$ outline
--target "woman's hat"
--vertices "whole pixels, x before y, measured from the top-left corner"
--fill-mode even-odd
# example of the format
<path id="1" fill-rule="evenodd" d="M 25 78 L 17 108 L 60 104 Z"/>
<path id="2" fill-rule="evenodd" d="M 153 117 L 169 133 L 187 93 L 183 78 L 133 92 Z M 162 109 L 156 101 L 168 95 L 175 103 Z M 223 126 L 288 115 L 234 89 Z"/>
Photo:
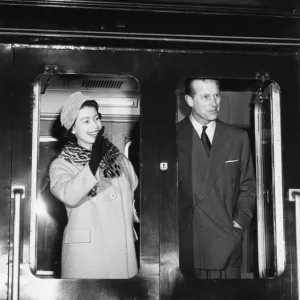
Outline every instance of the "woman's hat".
<path id="1" fill-rule="evenodd" d="M 75 121 L 79 111 L 83 103 L 88 100 L 91 100 L 91 98 L 85 96 L 79 91 L 74 93 L 69 97 L 65 103 L 61 112 L 60 119 L 62 127 L 63 126 L 68 130 L 71 128 Z"/>

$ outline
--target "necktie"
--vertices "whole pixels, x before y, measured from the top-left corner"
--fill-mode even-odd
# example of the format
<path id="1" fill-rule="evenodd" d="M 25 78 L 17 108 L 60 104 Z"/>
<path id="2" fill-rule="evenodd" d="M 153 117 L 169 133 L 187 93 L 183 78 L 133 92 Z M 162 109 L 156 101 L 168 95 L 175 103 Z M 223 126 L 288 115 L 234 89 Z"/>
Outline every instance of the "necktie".
<path id="1" fill-rule="evenodd" d="M 203 126 L 202 134 L 201 135 L 201 139 L 203 143 L 207 156 L 209 156 L 211 145 L 210 141 L 205 131 L 206 131 L 207 127 L 208 126 Z"/>

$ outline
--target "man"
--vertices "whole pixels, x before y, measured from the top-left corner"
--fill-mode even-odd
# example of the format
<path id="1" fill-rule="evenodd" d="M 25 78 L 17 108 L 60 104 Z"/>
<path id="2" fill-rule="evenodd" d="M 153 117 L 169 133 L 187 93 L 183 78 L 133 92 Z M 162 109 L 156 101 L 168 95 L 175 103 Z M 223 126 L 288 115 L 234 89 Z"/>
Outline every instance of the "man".
<path id="1" fill-rule="evenodd" d="M 244 131 L 226 124 L 217 119 L 221 101 L 218 81 L 211 79 L 187 79 L 185 83 L 186 92 L 185 99 L 192 110 L 191 114 L 178 123 L 179 192 L 180 240 L 180 268 L 184 274 L 206 279 L 213 278 L 240 278 L 241 272 L 243 235 L 252 217 L 255 205 L 255 179 L 249 144 L 248 134 Z"/>

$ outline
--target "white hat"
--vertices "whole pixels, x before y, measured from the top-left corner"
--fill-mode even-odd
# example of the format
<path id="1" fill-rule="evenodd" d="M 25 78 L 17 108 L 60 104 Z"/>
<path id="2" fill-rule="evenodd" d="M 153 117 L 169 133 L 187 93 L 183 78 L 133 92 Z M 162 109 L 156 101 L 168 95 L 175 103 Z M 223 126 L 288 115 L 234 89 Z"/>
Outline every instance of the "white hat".
<path id="1" fill-rule="evenodd" d="M 62 127 L 63 126 L 68 130 L 71 128 L 75 121 L 79 111 L 83 103 L 88 100 L 91 100 L 91 98 L 85 96 L 79 91 L 74 93 L 69 97 L 65 103 L 61 112 L 60 119 Z"/>

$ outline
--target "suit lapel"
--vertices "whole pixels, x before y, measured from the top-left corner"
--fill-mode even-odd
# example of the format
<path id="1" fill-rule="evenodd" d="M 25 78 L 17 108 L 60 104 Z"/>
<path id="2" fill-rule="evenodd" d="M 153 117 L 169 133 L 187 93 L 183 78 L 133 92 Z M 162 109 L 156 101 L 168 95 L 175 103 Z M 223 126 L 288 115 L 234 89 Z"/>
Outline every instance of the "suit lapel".
<path id="1" fill-rule="evenodd" d="M 187 155 L 189 155 L 191 164 L 195 165 L 200 172 L 201 173 L 203 178 L 199 178 L 199 180 L 203 181 L 206 169 L 207 163 L 207 157 L 203 154 L 205 154 L 205 151 L 202 142 L 190 121 L 188 117 L 184 121 L 184 125 L 183 129 L 180 133 L 178 141 L 179 145 L 183 148 Z M 195 151 L 197 151 L 198 155 L 196 155 Z M 191 166 L 192 169 L 192 165 Z"/>
<path id="2" fill-rule="evenodd" d="M 193 141 L 191 166 L 192 174 L 192 181 L 193 191 L 197 193 L 198 194 L 201 192 L 207 166 L 208 160 L 207 154 L 206 153 L 202 142 L 196 131 L 194 129 L 193 134 Z"/>
<path id="3" fill-rule="evenodd" d="M 207 167 L 203 184 L 203 188 L 201 192 L 202 200 L 207 194 L 213 186 L 222 168 L 230 150 L 232 145 L 230 142 L 229 136 L 227 134 L 225 126 L 219 121 L 217 121 L 213 141 L 209 158 Z"/>

